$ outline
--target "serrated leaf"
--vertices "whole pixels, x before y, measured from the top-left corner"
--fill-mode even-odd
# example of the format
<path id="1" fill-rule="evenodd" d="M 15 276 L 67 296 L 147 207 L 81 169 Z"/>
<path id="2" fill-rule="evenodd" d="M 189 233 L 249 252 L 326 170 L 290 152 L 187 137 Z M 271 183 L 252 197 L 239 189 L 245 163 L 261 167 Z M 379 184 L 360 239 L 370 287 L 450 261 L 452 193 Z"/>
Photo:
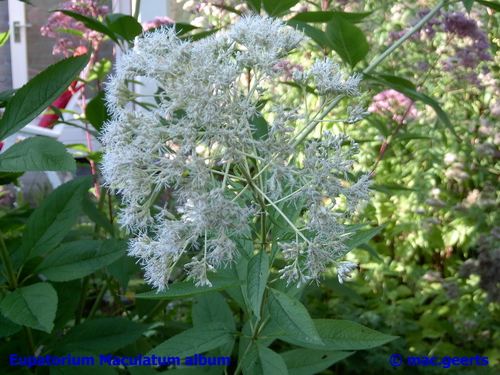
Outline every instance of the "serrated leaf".
<path id="1" fill-rule="evenodd" d="M 235 331 L 236 329 L 232 312 L 222 295 L 215 291 L 214 293 L 195 296 L 193 300 L 192 319 L 195 327 L 201 327 L 208 323 L 215 322 L 219 322 L 225 325 L 229 331 Z M 234 339 L 232 341 L 220 347 L 220 355 L 224 357 L 228 357 L 231 355 L 234 345 Z"/>
<path id="2" fill-rule="evenodd" d="M 253 346 L 245 356 L 243 360 L 243 375 L 266 375 L 270 374 L 277 375 L 288 375 L 288 371 L 285 363 L 281 356 L 272 350 L 260 344 L 253 344 Z"/>
<path id="3" fill-rule="evenodd" d="M 337 13 L 332 15 L 332 19 L 328 22 L 326 30 L 326 36 L 330 47 L 337 52 L 344 62 L 348 63 L 352 67 L 353 67 L 366 56 L 369 51 L 369 45 L 362 30 L 343 18 L 340 14 Z"/>
<path id="4" fill-rule="evenodd" d="M 13 322 L 13 321 L 5 317 L 4 315 L 0 314 L 0 338 L 7 337 L 14 334 L 22 329 L 22 326 Z"/>
<path id="5" fill-rule="evenodd" d="M 23 254 L 26 260 L 45 253 L 56 247 L 66 234 L 76 223 L 81 212 L 82 202 L 83 197 L 87 192 L 93 180 L 93 176 L 89 176 L 72 180 L 60 186 L 44 199 L 31 215 L 28 220 L 24 229 L 22 239 Z"/>
<path id="6" fill-rule="evenodd" d="M 62 340 L 53 343 L 55 350 L 58 354 L 72 354 L 78 351 L 89 353 L 102 354 L 106 354 L 118 350 L 132 343 L 138 339 L 147 328 L 147 326 L 127 319 L 119 318 L 101 318 L 103 319 L 88 320 L 78 325 L 71 328 L 65 335 Z"/>
<path id="7" fill-rule="evenodd" d="M 232 312 L 231 311 L 225 300 L 220 293 L 214 292 L 214 293 L 195 296 L 193 300 L 192 319 L 195 327 L 199 327 L 211 322 L 217 322 L 224 323 L 230 330 L 234 330 L 235 328 Z"/>
<path id="8" fill-rule="evenodd" d="M 294 337 L 288 336 L 282 336 L 280 339 L 289 343 L 307 348 L 319 350 L 362 350 L 369 349 L 388 343 L 398 337 L 387 335 L 353 322 L 341 320 L 319 319 L 313 320 L 316 329 L 324 344 L 324 346 L 309 342 L 299 340 Z"/>
<path id="9" fill-rule="evenodd" d="M 196 353 L 202 353 L 219 347 L 230 342 L 235 338 L 229 332 L 226 325 L 219 322 L 207 323 L 201 327 L 194 327 L 176 335 L 156 347 L 147 354 L 149 356 L 153 355 L 162 356 L 166 355 L 183 358 L 187 356 L 191 356 Z"/>
<path id="10" fill-rule="evenodd" d="M 0 155 L 0 171 L 5 172 L 49 171 L 66 171 L 76 173 L 76 163 L 73 157 L 67 151 L 65 147 L 62 143 L 47 137 L 31 137 L 13 145 Z"/>
<path id="11" fill-rule="evenodd" d="M 251 258 L 248 264 L 247 293 L 250 305 L 257 319 L 261 317 L 260 313 L 261 305 L 266 286 L 269 268 L 269 256 L 265 250 L 263 249 Z"/>
<path id="12" fill-rule="evenodd" d="M 353 354 L 354 352 L 331 351 L 310 349 L 293 349 L 280 354 L 287 366 L 289 375 L 312 375 L 317 374 L 331 366 L 333 364 Z"/>
<path id="13" fill-rule="evenodd" d="M 111 117 L 105 104 L 105 91 L 101 91 L 98 95 L 93 98 L 87 105 L 87 107 L 85 111 L 85 115 L 87 119 L 96 131 L 100 132 L 102 127 L 104 123 L 110 119 Z"/>
<path id="14" fill-rule="evenodd" d="M 0 120 L 0 140 L 2 140 L 18 131 L 24 126 L 29 123 L 44 110 L 59 96 L 65 91 L 70 84 L 86 66 L 89 60 L 89 55 L 83 55 L 75 57 L 70 57 L 50 66 L 32 79 L 18 90 L 12 99 L 10 99 L 5 109 L 4 115 Z"/>
<path id="15" fill-rule="evenodd" d="M 54 326 L 54 321 L 56 314 L 58 300 L 56 290 L 48 283 L 37 283 L 25 287 L 21 287 L 5 297 L 0 304 L 0 309 L 5 316 L 16 324 L 26 326 L 35 329 L 50 333 Z"/>
<path id="16" fill-rule="evenodd" d="M 169 289 L 158 293 L 154 291 L 142 293 L 134 295 L 135 298 L 158 299 L 167 299 L 189 297 L 205 293 L 209 293 L 230 288 L 244 284 L 245 281 L 236 279 L 221 277 L 216 275 L 214 276 L 210 276 L 210 281 L 213 286 L 204 286 L 196 287 L 192 281 L 187 281 L 169 285 Z"/>
<path id="17" fill-rule="evenodd" d="M 106 17 L 106 21 L 108 26 L 110 30 L 120 37 L 120 39 L 127 41 L 132 41 L 136 36 L 140 35 L 143 31 L 141 24 L 132 16 L 118 13 L 114 13 L 116 14 L 111 14 Z"/>
<path id="18" fill-rule="evenodd" d="M 288 10 L 299 2 L 299 0 L 266 0 L 263 2 L 263 6 L 266 12 L 272 17 L 276 16 Z"/>
<path id="19" fill-rule="evenodd" d="M 112 263 L 125 254 L 128 245 L 126 241 L 122 240 L 111 239 L 102 241 L 88 240 L 83 240 L 67 243 L 57 248 L 47 256 L 37 268 L 36 272 L 44 275 L 48 280 L 61 282 L 77 279 L 88 275 L 103 267 Z"/>
<path id="20" fill-rule="evenodd" d="M 301 302 L 295 298 L 289 295 L 272 288 L 269 288 L 268 299 L 268 307 L 270 315 L 274 322 L 289 335 L 300 340 L 314 343 L 321 346 L 322 342 L 320 337 L 307 310 Z"/>

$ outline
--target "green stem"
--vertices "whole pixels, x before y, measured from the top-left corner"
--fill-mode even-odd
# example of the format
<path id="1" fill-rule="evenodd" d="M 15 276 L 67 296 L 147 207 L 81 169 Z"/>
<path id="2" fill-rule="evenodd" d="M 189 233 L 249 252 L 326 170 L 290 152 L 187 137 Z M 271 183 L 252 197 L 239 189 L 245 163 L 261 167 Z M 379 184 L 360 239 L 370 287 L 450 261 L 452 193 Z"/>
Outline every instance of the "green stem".
<path id="1" fill-rule="evenodd" d="M 3 263 L 5 267 L 7 274 L 7 279 L 11 290 L 14 290 L 18 288 L 17 279 L 13 268 L 11 263 L 9 254 L 7 249 L 3 238 L 3 235 L 0 231 L 0 256 Z"/>
<path id="2" fill-rule="evenodd" d="M 83 312 L 87 295 L 87 290 L 90 277 L 91 276 L 86 276 L 83 281 L 83 283 L 81 292 L 78 305 L 76 310 L 75 317 L 75 325 L 76 325 L 80 324 L 83 314 Z"/>
<path id="3" fill-rule="evenodd" d="M 448 3 L 448 0 L 443 0 L 423 18 L 412 28 L 395 43 L 391 46 L 370 64 L 367 68 L 363 70 L 363 73 L 367 74 L 371 72 L 375 68 L 391 53 L 397 48 L 405 41 L 408 39 L 424 25 L 426 24 L 428 20 L 432 18 L 436 13 Z"/>
<path id="4" fill-rule="evenodd" d="M 28 350 L 30 357 L 35 357 L 35 350 L 33 338 L 30 327 L 24 326 L 23 327 L 23 332 L 25 337 L 28 344 Z"/>
<path id="5" fill-rule="evenodd" d="M 87 318 L 89 320 L 93 318 L 98 309 L 105 294 L 108 289 L 108 285 L 106 284 L 104 285 L 103 285 L 97 297 Z"/>
<path id="6" fill-rule="evenodd" d="M 301 132 L 296 138 L 292 145 L 293 147 L 297 147 L 316 127 L 318 123 L 320 123 L 331 111 L 341 100 L 345 96 L 342 95 L 335 98 L 321 114 L 315 119 L 311 121 L 307 127 L 303 130 Z"/>

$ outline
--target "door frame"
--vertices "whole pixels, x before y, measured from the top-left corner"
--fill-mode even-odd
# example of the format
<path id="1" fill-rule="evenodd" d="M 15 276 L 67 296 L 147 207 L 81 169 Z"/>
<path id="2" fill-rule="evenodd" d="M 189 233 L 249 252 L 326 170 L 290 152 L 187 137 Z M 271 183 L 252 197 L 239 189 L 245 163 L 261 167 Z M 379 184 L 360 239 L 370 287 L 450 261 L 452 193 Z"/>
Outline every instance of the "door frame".
<path id="1" fill-rule="evenodd" d="M 27 45 L 27 38 L 26 27 L 30 26 L 26 24 L 25 7 L 25 3 L 17 0 L 8 0 L 9 23 L 10 37 L 11 68 L 12 76 L 12 85 L 14 89 L 23 86 L 28 80 L 28 68 Z"/>

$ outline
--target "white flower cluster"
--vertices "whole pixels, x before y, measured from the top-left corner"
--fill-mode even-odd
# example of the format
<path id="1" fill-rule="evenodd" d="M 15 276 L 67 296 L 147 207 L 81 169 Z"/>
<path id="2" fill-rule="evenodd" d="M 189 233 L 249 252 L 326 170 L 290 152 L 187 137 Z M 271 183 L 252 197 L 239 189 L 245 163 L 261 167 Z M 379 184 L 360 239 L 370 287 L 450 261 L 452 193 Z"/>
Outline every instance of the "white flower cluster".
<path id="1" fill-rule="evenodd" d="M 234 238 L 248 232 L 252 222 L 273 209 L 283 217 L 296 237 L 296 242 L 281 244 L 285 258 L 290 264 L 280 271 L 289 282 L 317 279 L 331 264 L 337 265 L 340 280 L 344 280 L 354 267 L 352 262 L 336 262 L 346 237 L 342 219 L 368 199 L 369 180 L 365 175 L 349 187 L 342 182 L 353 163 L 351 158 L 357 151 L 355 142 L 344 150 L 347 137 L 325 132 L 322 139 L 309 142 L 300 152 L 294 144 L 295 137 L 308 127 L 307 117 L 282 105 L 270 108 L 272 122 L 265 121 L 258 106 L 271 82 L 279 82 L 279 62 L 303 40 L 304 35 L 268 17 L 251 16 L 243 18 L 228 31 L 193 42 L 179 39 L 170 27 L 146 33 L 122 59 L 116 73 L 107 85 L 107 100 L 112 116 L 101 136 L 106 147 L 101 168 L 106 185 L 121 195 L 123 206 L 119 216 L 120 225 L 137 236 L 130 242 L 129 255 L 138 257 L 145 271 L 145 279 L 158 290 L 165 289 L 176 265 L 183 254 L 190 254 L 192 261 L 184 266 L 189 278 L 193 278 L 197 285 L 211 285 L 206 273 L 232 261 L 239 253 Z M 329 59 L 314 64 L 304 79 L 314 84 L 319 94 L 357 95 L 360 76 L 344 77 Z M 138 77 L 156 81 L 160 89 L 154 94 L 158 106 L 136 104 L 137 94 L 128 88 Z M 280 211 L 279 202 L 292 201 L 303 206 L 306 213 L 299 228 Z M 342 196 L 347 208 L 344 214 L 335 213 L 336 200 Z M 352 115 L 362 118 L 366 112 L 357 106 Z M 158 198 L 167 191 L 168 201 L 159 206 Z"/>

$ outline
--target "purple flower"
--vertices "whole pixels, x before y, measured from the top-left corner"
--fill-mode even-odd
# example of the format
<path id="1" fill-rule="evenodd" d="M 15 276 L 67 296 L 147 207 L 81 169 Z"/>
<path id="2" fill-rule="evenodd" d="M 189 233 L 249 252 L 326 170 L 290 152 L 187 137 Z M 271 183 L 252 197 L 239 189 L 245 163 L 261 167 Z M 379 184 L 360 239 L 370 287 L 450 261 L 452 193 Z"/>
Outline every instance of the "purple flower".
<path id="1" fill-rule="evenodd" d="M 383 91 L 373 97 L 373 101 L 371 105 L 368 109 L 368 112 L 377 113 L 383 116 L 391 118 L 399 124 L 404 123 L 408 120 L 413 119 L 418 116 L 418 111 L 413 105 L 413 101 L 401 93 L 391 89 Z"/>
<path id="2" fill-rule="evenodd" d="M 470 37 L 474 37 L 479 30 L 478 29 L 476 21 L 474 19 L 468 18 L 461 12 L 447 13 L 444 18 L 444 31 L 449 33 L 454 34 L 461 38 Z"/>

